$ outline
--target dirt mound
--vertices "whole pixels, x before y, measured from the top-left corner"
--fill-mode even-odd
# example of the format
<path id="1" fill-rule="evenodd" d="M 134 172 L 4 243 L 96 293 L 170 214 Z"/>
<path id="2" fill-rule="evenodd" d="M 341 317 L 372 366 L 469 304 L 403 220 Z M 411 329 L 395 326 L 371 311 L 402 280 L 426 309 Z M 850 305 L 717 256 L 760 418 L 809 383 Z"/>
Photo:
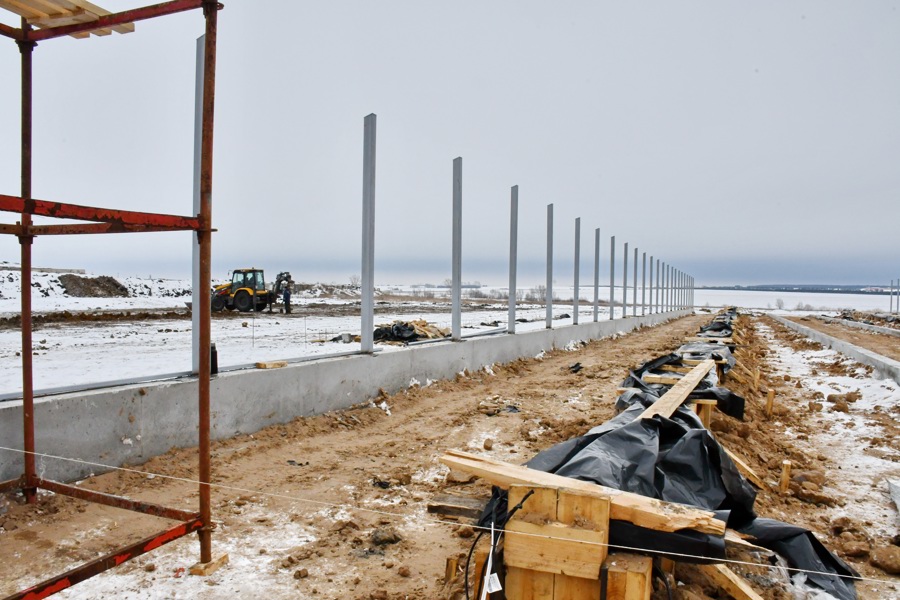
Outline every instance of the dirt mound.
<path id="1" fill-rule="evenodd" d="M 63 274 L 59 276 L 59 280 L 65 291 L 68 296 L 77 297 L 129 297 L 128 289 L 122 284 L 114 278 L 107 276 L 101 276 L 93 278 L 89 277 L 83 277 L 72 274 Z"/>

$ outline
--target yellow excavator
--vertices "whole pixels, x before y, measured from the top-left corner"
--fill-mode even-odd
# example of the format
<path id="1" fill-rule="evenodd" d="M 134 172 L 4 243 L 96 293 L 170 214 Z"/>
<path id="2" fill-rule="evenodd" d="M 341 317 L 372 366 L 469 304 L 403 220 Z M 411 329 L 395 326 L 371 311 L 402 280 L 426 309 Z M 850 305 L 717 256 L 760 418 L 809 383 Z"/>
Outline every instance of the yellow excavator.
<path id="1" fill-rule="evenodd" d="M 269 307 L 270 311 L 285 286 L 290 284 L 291 278 L 290 273 L 286 272 L 279 273 L 271 290 L 266 287 L 263 269 L 255 268 L 236 269 L 232 273 L 232 282 L 215 286 L 212 292 L 211 307 L 213 311 L 232 310 L 236 309 L 241 312 L 248 312 L 255 309 L 258 313 Z"/>

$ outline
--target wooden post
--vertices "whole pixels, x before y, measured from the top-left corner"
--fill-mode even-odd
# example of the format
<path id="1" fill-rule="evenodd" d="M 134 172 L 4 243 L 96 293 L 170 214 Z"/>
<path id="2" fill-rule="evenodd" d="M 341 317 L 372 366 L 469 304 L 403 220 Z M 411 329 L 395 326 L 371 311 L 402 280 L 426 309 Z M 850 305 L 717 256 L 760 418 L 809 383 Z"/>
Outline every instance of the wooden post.
<path id="1" fill-rule="evenodd" d="M 786 494 L 789 489 L 791 468 L 792 464 L 790 460 L 784 460 L 782 463 L 782 470 L 780 482 L 779 487 L 779 491 L 782 495 Z"/>
<path id="2" fill-rule="evenodd" d="M 487 550 L 477 550 L 474 557 L 475 559 L 474 584 L 475 594 L 474 598 L 480 599 L 482 594 L 483 579 L 481 574 L 488 557 L 489 551 Z M 487 595 L 489 598 L 490 594 Z"/>
<path id="3" fill-rule="evenodd" d="M 767 418 L 771 418 L 773 413 L 775 392 L 774 389 L 768 389 L 766 405 L 765 410 L 765 414 Z"/>
<path id="4" fill-rule="evenodd" d="M 444 583 L 447 584 L 451 583 L 455 577 L 458 569 L 459 559 L 456 555 L 446 558 Z"/>
<path id="5" fill-rule="evenodd" d="M 753 388 L 755 392 L 759 393 L 759 387 L 760 375 L 761 375 L 759 367 L 754 369 L 753 380 Z"/>
<path id="6" fill-rule="evenodd" d="M 717 400 L 707 399 L 695 400 L 695 408 L 700 418 L 703 425 L 707 430 L 709 428 L 711 420 L 712 408 L 717 405 Z"/>
<path id="7" fill-rule="evenodd" d="M 612 553 L 607 558 L 606 562 L 608 577 L 607 598 L 611 600 L 649 600 L 652 593 L 652 558 L 645 556 L 622 553 Z"/>

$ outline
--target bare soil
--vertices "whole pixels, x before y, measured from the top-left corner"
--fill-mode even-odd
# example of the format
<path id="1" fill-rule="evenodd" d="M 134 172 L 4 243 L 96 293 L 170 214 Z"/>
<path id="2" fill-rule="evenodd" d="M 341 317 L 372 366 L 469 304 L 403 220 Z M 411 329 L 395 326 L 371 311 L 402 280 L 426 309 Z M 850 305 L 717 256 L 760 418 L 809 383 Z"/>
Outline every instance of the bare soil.
<path id="1" fill-rule="evenodd" d="M 266 570 L 248 576 L 291 583 L 291 594 L 273 592 L 265 597 L 459 599 L 459 582 L 444 586 L 445 559 L 468 552 L 473 530 L 466 523 L 438 522 L 424 507 L 439 492 L 486 498 L 490 490 L 484 483 L 450 476 L 437 460 L 447 448 L 469 450 L 512 463 L 522 463 L 541 450 L 584 432 L 613 416 L 616 389 L 629 368 L 675 349 L 711 317 L 700 314 L 619 337 L 591 342 L 573 351 L 559 350 L 474 373 L 374 399 L 391 410 L 365 406 L 297 420 L 213 445 L 213 482 L 226 487 L 213 490 L 214 515 L 221 535 L 238 535 L 253 552 L 268 557 Z M 161 520 L 54 496 L 41 496 L 38 505 L 24 505 L 17 496 L 7 495 L 0 525 L 0 596 L 162 529 Z M 751 375 L 760 369 L 759 386 L 748 373 L 729 375 L 728 386 L 747 398 L 746 418 L 742 424 L 716 412 L 711 427 L 722 444 L 744 458 L 767 483 L 777 483 L 782 459 L 790 458 L 799 472 L 821 472 L 831 488 L 838 489 L 845 474 L 834 460 L 796 445 L 784 430 L 808 431 L 806 405 L 811 395 L 801 382 L 770 378 L 766 346 L 754 332 L 753 320 L 742 316 L 749 343 L 737 349 L 737 359 Z M 138 468 L 157 477 L 117 471 L 83 481 L 84 487 L 181 508 L 197 507 L 196 485 L 159 476 L 196 479 L 196 449 L 181 449 L 149 461 Z M 838 502 L 812 501 L 766 489 L 758 491 L 757 512 L 813 529 L 830 548 L 841 550 L 843 528 L 834 528 Z M 156 579 L 181 575 L 156 571 L 154 552 L 115 569 L 139 579 L 139 587 L 151 589 Z M 686 583 L 680 597 L 701 600 L 723 597 L 690 567 L 678 568 L 678 578 Z M 290 524 L 301 524 L 316 540 L 286 549 L 273 550 L 266 539 Z M 895 447 L 900 435 L 895 412 L 874 415 Z M 767 387 L 778 391 L 777 423 L 762 414 Z M 900 582 L 860 558 L 848 558 L 864 575 Z M 779 337 L 799 347 L 809 344 L 772 321 L 767 323 Z M 861 598 L 894 598 L 863 582 L 857 586 Z M 767 600 L 786 599 L 785 591 L 775 587 L 761 591 Z M 211 587 L 208 598 L 231 597 L 229 590 Z M 568 367 L 578 361 L 584 367 L 575 374 Z"/>
<path id="2" fill-rule="evenodd" d="M 848 342 L 900 362 L 900 337 L 893 336 L 867 330 L 854 328 L 838 323 L 829 323 L 813 317 L 795 317 L 791 320 L 831 336 Z"/>

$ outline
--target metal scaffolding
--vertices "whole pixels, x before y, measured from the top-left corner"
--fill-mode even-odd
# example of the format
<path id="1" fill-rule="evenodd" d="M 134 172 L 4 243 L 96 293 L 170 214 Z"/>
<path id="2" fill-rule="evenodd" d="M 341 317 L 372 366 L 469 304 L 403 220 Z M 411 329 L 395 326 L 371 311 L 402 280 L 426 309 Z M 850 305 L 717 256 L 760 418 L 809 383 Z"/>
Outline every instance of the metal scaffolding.
<path id="1" fill-rule="evenodd" d="M 39 489 L 87 501 L 179 521 L 177 525 L 140 541 L 126 546 L 8 597 L 13 598 L 44 598 L 169 542 L 196 531 L 200 542 L 200 563 L 212 562 L 210 486 L 210 294 L 199 293 L 199 347 L 198 392 L 199 426 L 199 512 L 189 512 L 93 491 L 41 478 L 36 471 L 33 370 L 32 315 L 32 244 L 36 236 L 169 231 L 196 231 L 199 248 L 199 282 L 201 291 L 211 287 L 211 215 L 217 14 L 224 6 L 214 0 L 176 0 L 112 14 L 94 5 L 43 0 L 37 4 L 26 1 L 13 4 L 22 20 L 20 29 L 0 24 L 0 35 L 13 39 L 21 52 L 21 196 L 0 195 L 0 211 L 20 214 L 22 219 L 14 224 L 0 224 L 0 234 L 18 236 L 21 249 L 21 298 L 23 434 L 24 472 L 20 478 L 0 483 L 0 492 L 21 490 L 28 503 L 35 503 Z M 84 37 L 133 31 L 133 22 L 186 11 L 203 8 L 205 24 L 200 172 L 200 208 L 197 216 L 185 216 L 106 209 L 32 198 L 32 57 L 38 42 L 63 36 Z M 32 215 L 82 221 L 87 223 L 52 225 L 33 225 Z"/>

